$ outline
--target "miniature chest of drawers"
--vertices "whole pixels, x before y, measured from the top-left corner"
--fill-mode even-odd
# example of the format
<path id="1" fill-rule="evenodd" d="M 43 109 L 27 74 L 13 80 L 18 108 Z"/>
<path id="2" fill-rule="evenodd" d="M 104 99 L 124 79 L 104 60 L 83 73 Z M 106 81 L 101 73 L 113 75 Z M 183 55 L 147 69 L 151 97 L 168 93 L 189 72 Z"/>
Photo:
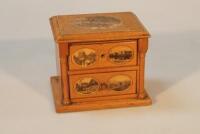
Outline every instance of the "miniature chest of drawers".
<path id="1" fill-rule="evenodd" d="M 56 46 L 57 60 L 58 76 L 51 77 L 51 83 L 57 112 L 61 112 L 76 111 L 109 108 L 150 105 L 151 101 L 144 88 L 144 73 L 145 57 L 148 47 L 148 41 L 149 33 L 134 14 L 130 12 L 123 12 L 119 13 L 103 13 L 93 14 L 71 15 L 64 15 L 54 16 L 50 18 L 50 22 L 54 37 Z"/>

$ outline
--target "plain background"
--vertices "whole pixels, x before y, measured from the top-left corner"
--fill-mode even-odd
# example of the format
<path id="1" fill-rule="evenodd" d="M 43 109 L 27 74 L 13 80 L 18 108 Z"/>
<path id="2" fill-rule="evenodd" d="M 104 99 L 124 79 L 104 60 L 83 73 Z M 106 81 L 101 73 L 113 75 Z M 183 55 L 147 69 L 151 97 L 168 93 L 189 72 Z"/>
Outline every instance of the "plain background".
<path id="1" fill-rule="evenodd" d="M 195 134 L 200 134 L 200 59 L 199 61 L 200 53 L 200 0 L 153 0 L 149 1 L 143 0 L 58 0 L 0 0 L 0 134 L 42 134 L 46 133 L 51 134 L 60 134 L 64 133 L 71 134 L 120 134 L 124 133 L 130 134 L 134 133 L 141 134 L 186 134 L 190 133 Z M 49 17 L 54 15 L 105 12 L 115 12 L 132 11 L 139 17 L 151 34 L 150 45 L 147 56 L 146 73 L 146 81 L 145 86 L 153 100 L 153 105 L 146 107 L 137 107 L 117 109 L 92 111 L 58 114 L 55 113 L 49 78 L 51 76 L 56 74 L 56 67 L 53 38 L 49 24 Z"/>

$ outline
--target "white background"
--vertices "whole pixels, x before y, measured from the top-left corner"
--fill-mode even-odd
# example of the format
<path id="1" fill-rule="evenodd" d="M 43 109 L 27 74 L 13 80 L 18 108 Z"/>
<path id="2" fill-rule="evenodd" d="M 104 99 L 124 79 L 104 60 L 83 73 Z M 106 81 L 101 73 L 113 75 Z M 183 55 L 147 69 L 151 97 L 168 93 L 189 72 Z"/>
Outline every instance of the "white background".
<path id="1" fill-rule="evenodd" d="M 120 134 L 124 133 L 131 134 L 135 133 L 140 134 L 186 134 L 190 133 L 195 134 L 200 134 L 200 60 L 200 4 L 199 0 L 153 0 L 149 1 L 143 0 L 105 0 L 53 0 L 0 0 L 0 134 L 42 134 L 46 133 L 51 134 L 67 134 Z M 146 81 L 145 86 L 153 100 L 153 105 L 146 107 L 137 107 L 117 109 L 80 112 L 60 114 L 55 114 L 52 95 L 50 86 L 49 77 L 56 74 L 56 66 L 54 48 L 54 44 L 48 20 L 50 16 L 61 14 L 73 14 L 103 12 L 113 12 L 115 11 L 132 11 L 139 17 L 151 34 L 150 45 L 147 56 L 146 73 Z"/>

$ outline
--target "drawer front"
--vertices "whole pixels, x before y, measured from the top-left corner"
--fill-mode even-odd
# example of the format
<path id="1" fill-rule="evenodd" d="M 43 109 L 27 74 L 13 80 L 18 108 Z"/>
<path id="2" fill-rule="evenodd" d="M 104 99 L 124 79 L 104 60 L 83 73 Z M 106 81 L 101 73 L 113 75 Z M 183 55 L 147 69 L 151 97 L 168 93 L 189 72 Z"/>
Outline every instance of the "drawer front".
<path id="1" fill-rule="evenodd" d="M 87 74 L 77 75 L 72 75 L 69 77 L 70 83 L 70 95 L 72 99 L 75 98 L 84 98 L 91 97 L 110 96 L 115 95 L 132 94 L 136 94 L 136 71 L 125 71 L 121 72 L 117 72 L 103 73 Z"/>
<path id="2" fill-rule="evenodd" d="M 131 41 L 129 42 L 112 43 L 98 44 L 92 44 L 86 45 L 80 44 L 74 45 L 70 47 L 69 66 L 70 70 L 79 70 L 96 68 L 115 67 L 132 65 L 136 65 L 137 63 L 137 41 Z"/>

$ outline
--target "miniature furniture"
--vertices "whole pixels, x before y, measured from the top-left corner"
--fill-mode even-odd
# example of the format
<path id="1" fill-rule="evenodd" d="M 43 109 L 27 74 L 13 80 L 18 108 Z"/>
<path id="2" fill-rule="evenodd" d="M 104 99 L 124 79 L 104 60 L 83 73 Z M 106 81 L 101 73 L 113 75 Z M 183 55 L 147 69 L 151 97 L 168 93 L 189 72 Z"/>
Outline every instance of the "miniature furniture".
<path id="1" fill-rule="evenodd" d="M 149 33 L 134 14 L 130 12 L 122 12 L 120 13 L 103 13 L 93 14 L 71 15 L 64 15 L 54 16 L 50 18 L 50 22 L 54 37 L 56 46 L 57 60 L 58 76 L 51 77 L 52 92 L 53 92 L 56 110 L 58 112 L 62 112 L 77 111 L 110 108 L 133 106 L 140 106 L 149 105 L 152 103 L 150 98 L 144 88 L 144 79 L 145 57 L 148 47 L 148 41 Z"/>

